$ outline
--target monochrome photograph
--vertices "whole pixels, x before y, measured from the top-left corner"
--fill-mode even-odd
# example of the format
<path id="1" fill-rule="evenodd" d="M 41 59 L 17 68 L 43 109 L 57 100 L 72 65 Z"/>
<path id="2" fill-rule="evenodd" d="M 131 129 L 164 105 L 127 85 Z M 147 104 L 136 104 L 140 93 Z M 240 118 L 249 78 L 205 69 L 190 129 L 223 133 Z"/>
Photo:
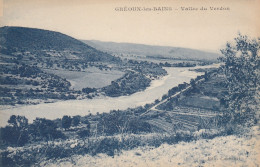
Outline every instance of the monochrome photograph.
<path id="1" fill-rule="evenodd" d="M 260 129 L 259 125 L 260 103 L 260 0 L 84 0 L 0 0 L 0 167 L 213 167 L 260 167 Z"/>

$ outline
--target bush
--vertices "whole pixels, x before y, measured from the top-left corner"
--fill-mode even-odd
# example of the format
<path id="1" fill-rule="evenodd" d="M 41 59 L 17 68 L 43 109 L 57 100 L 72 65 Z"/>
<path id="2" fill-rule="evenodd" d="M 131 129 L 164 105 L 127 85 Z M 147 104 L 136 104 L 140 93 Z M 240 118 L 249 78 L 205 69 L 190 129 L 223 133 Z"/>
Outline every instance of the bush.
<path id="1" fill-rule="evenodd" d="M 15 127 L 7 126 L 3 128 L 1 128 L 0 137 L 3 142 L 4 143 L 8 145 L 17 146 L 22 146 L 29 142 L 29 137 L 27 129 L 23 129 Z"/>
<path id="2" fill-rule="evenodd" d="M 83 92 L 87 94 L 92 93 L 96 91 L 96 88 L 90 88 L 86 87 L 88 88 L 83 88 L 82 91 Z"/>
<path id="3" fill-rule="evenodd" d="M 31 124 L 29 128 L 31 136 L 34 138 L 32 139 L 36 141 L 39 140 L 44 140 L 48 141 L 60 138 L 65 138 L 64 134 L 61 131 L 57 130 L 57 126 L 53 121 L 42 118 L 36 118 L 36 120 L 34 120 L 33 124 Z"/>
<path id="4" fill-rule="evenodd" d="M 115 150 L 119 150 L 120 148 L 120 143 L 118 139 L 114 138 L 105 138 L 100 141 L 101 142 L 96 143 L 96 146 L 90 150 L 92 150 L 92 155 L 95 155 L 99 153 L 104 153 L 110 156 L 114 156 Z"/>
<path id="5" fill-rule="evenodd" d="M 220 135 L 220 131 L 215 129 L 200 129 L 200 130 L 193 133 L 194 138 L 197 139 L 211 139 L 219 135 Z"/>
<path id="6" fill-rule="evenodd" d="M 132 133 L 136 133 L 134 134 L 141 132 L 151 132 L 151 125 L 148 123 L 139 119 L 134 119 L 130 120 L 128 127 L 128 132 Z"/>
<path id="7" fill-rule="evenodd" d="M 74 126 L 78 126 L 80 122 L 80 118 L 82 117 L 78 116 L 75 116 L 73 117 L 72 118 L 72 125 Z"/>
<path id="8" fill-rule="evenodd" d="M 89 129 L 86 129 L 82 130 L 77 133 L 80 138 L 85 138 L 90 136 L 90 130 Z"/>
<path id="9" fill-rule="evenodd" d="M 62 122 L 62 126 L 65 130 L 66 129 L 70 128 L 72 122 L 72 118 L 69 116 L 65 115 L 64 117 L 63 115 Z"/>

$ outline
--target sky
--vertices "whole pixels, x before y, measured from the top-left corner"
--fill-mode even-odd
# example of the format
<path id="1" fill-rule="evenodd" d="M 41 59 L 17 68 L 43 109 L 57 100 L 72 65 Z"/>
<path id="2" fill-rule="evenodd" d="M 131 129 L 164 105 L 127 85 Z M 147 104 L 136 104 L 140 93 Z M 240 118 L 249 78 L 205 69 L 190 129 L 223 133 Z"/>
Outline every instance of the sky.
<path id="1" fill-rule="evenodd" d="M 260 37 L 260 0 L 72 0 L 0 0 L 0 26 L 15 26 L 30 27 L 58 31 L 78 39 L 136 43 L 155 45 L 181 47 L 212 51 L 218 51 L 225 46 L 227 41 L 231 41 L 237 36 L 238 32 L 254 37 Z M 119 7 L 125 8 L 140 7 L 144 8 L 165 7 L 172 8 L 172 11 L 115 11 Z M 211 11 L 209 7 L 221 7 L 228 8 L 231 10 L 217 11 Z M 186 10 L 182 11 L 181 7 L 190 8 L 206 8 L 209 10 Z"/>

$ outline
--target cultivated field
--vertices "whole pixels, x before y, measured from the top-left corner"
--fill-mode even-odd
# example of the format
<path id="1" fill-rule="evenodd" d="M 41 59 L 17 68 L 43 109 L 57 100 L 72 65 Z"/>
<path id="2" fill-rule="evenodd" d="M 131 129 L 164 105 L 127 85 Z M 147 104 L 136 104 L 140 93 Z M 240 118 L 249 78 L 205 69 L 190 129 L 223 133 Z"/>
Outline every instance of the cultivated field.
<path id="1" fill-rule="evenodd" d="M 111 84 L 111 81 L 113 81 L 123 76 L 124 72 L 116 70 L 101 70 L 95 67 L 90 67 L 85 70 L 87 71 L 77 71 L 61 70 L 45 69 L 46 72 L 55 74 L 56 75 L 66 79 L 71 83 L 71 88 L 75 90 L 82 90 L 82 88 L 90 87 L 91 88 L 101 88 L 103 87 Z"/>

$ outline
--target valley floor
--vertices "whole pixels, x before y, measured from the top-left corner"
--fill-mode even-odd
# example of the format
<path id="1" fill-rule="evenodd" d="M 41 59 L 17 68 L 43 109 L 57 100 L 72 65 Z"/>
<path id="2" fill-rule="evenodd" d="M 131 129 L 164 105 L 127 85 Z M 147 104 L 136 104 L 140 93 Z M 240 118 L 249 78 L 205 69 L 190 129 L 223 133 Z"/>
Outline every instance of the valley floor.
<path id="1" fill-rule="evenodd" d="M 190 81 L 190 79 L 195 78 L 203 73 L 198 73 L 194 71 L 189 71 L 190 68 L 166 68 L 168 75 L 165 76 L 157 80 L 153 80 L 150 85 L 146 90 L 139 92 L 133 94 L 129 96 L 111 97 L 99 98 L 93 99 L 77 100 L 73 100 L 61 101 L 54 103 L 44 103 L 36 105 L 32 105 L 8 108 L 0 106 L 0 126 L 6 126 L 7 122 L 11 115 L 22 115 L 26 117 L 31 122 L 37 117 L 43 118 L 52 119 L 60 118 L 65 115 L 73 116 L 78 115 L 88 115 L 89 113 L 94 114 L 108 112 L 113 109 L 117 110 L 118 109 L 122 110 L 139 106 L 142 106 L 148 103 L 151 103 L 155 100 L 161 98 L 163 94 L 167 93 L 170 88 L 177 86 L 179 84 Z M 202 66 L 205 68 L 208 66 Z"/>
<path id="2" fill-rule="evenodd" d="M 151 147 L 140 147 L 133 150 L 125 151 L 113 157 L 103 154 L 99 154 L 95 156 L 86 155 L 84 156 L 76 156 L 59 160 L 55 160 L 51 162 L 45 162 L 41 163 L 41 166 L 52 167 L 60 166 L 67 167 L 75 166 L 84 167 L 99 167 L 106 166 L 113 167 L 122 166 L 126 167 L 135 166 L 163 167 L 182 166 L 186 167 L 197 166 L 224 166 L 229 167 L 233 166 L 236 167 L 241 166 L 256 167 L 260 165 L 259 157 L 260 153 L 260 144 L 259 140 L 260 138 L 259 127 L 256 126 L 252 128 L 251 132 L 244 136 L 239 137 L 234 135 L 217 137 L 213 139 L 202 139 L 190 142 L 182 142 L 172 145 L 164 144 L 157 148 Z"/>

